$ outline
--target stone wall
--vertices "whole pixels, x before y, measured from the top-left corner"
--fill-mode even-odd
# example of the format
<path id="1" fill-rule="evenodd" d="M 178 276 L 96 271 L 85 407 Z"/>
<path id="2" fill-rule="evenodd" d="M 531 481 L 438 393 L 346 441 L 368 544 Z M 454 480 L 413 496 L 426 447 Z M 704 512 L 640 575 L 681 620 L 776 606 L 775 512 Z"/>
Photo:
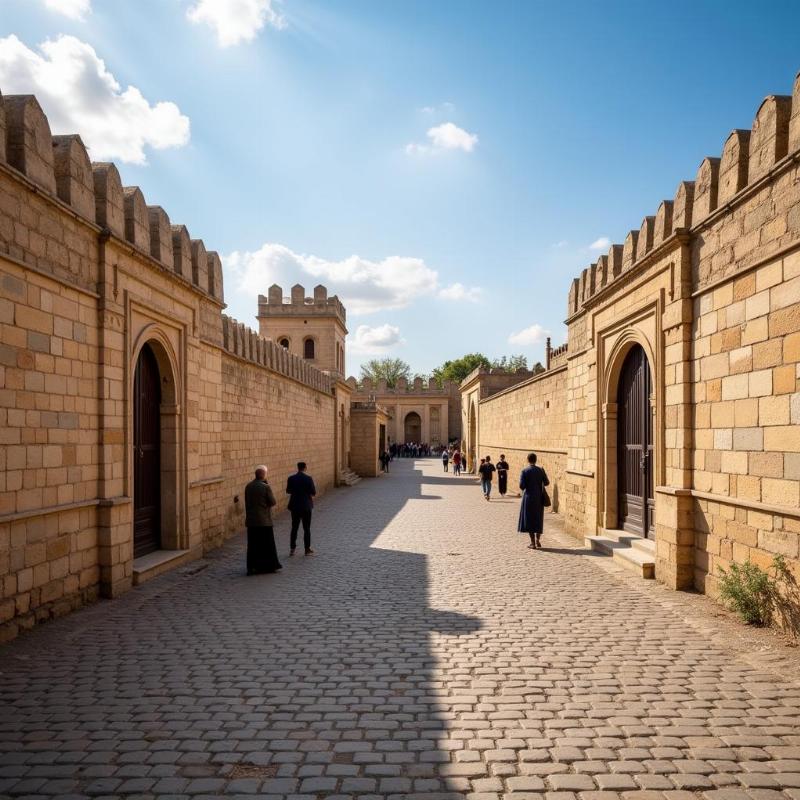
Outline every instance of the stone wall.
<path id="1" fill-rule="evenodd" d="M 790 96 L 769 96 L 759 107 L 751 130 L 734 130 L 724 143 L 721 156 L 704 158 L 693 181 L 681 181 L 674 195 L 572 282 L 568 296 L 568 352 L 553 351 L 553 365 L 565 358 L 566 466 L 562 497 L 567 529 L 579 538 L 617 528 L 620 523 L 618 490 L 617 431 L 619 377 L 627 355 L 637 346 L 643 348 L 651 378 L 652 460 L 646 463 L 654 484 L 655 522 L 656 578 L 675 588 L 695 587 L 715 595 L 720 569 L 749 560 L 766 568 L 777 553 L 786 557 L 793 575 L 800 576 L 800 163 L 800 75 Z M 513 411 L 536 395 L 535 383 L 521 384 L 488 401 L 479 400 L 478 381 L 465 381 L 461 390 L 465 409 L 477 407 L 478 441 L 488 444 L 487 427 L 503 446 L 529 434 L 529 420 Z M 798 611 L 797 601 L 784 605 Z"/>
<path id="2" fill-rule="evenodd" d="M 0 638 L 8 638 L 37 621 L 58 615 L 99 595 L 114 596 L 153 575 L 198 556 L 241 527 L 241 514 L 235 501 L 256 462 L 267 461 L 282 504 L 282 483 L 298 458 L 307 460 L 322 491 L 332 484 L 336 426 L 330 377 L 224 317 L 221 259 L 157 206 L 149 206 L 138 187 L 124 187 L 114 164 L 91 164 L 79 136 L 53 137 L 35 97 L 0 97 L 0 464 Z M 133 558 L 134 468 L 133 382 L 138 356 L 146 344 L 155 355 L 161 383 L 160 552 L 149 566 Z"/>
<path id="3" fill-rule="evenodd" d="M 374 403 L 358 402 L 351 405 L 351 466 L 360 476 L 373 477 L 383 475 L 379 460 L 380 452 L 381 429 L 383 425 L 385 438 L 389 416 L 383 408 Z"/>
<path id="4" fill-rule="evenodd" d="M 503 390 L 480 402 L 480 432 L 477 456 L 482 457 L 489 454 L 496 463 L 500 454 L 505 454 L 510 467 L 510 489 L 515 490 L 519 473 L 527 464 L 527 454 L 537 452 L 538 464 L 545 469 L 551 482 L 552 512 L 562 511 L 566 464 L 568 433 L 566 406 L 567 369 L 565 364 L 524 381 L 509 389 Z"/>

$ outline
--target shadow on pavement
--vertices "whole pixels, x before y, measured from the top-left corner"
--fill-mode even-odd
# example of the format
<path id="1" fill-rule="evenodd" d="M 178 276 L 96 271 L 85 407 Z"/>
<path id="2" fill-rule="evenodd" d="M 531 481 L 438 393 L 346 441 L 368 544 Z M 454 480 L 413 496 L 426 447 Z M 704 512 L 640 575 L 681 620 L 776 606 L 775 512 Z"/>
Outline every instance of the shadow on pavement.
<path id="1" fill-rule="evenodd" d="M 463 636 L 479 630 L 479 619 L 430 607 L 426 555 L 372 545 L 406 503 L 436 498 L 421 494 L 422 476 L 411 461 L 394 462 L 390 476 L 329 494 L 318 504 L 313 533 L 318 556 L 288 558 L 288 521 L 279 519 L 275 529 L 284 570 L 279 574 L 245 578 L 242 536 L 217 551 L 206 570 L 169 574 L 119 598 L 42 627 L 0 649 L 0 795 L 141 796 L 253 793 L 270 796 L 438 793 L 463 798 L 470 785 L 452 762 L 446 734 L 454 702 L 436 679 L 430 635 Z"/>

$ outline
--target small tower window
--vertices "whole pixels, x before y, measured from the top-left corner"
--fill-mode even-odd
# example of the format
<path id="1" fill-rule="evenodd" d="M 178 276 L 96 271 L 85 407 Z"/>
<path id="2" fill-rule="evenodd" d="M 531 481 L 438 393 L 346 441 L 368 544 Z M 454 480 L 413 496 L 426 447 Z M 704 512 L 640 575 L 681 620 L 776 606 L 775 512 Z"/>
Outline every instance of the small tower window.
<path id="1" fill-rule="evenodd" d="M 288 350 L 289 348 L 290 342 L 289 344 L 289 339 L 284 337 L 279 340 L 279 343 L 281 347 Z"/>
<path id="2" fill-rule="evenodd" d="M 311 338 L 307 338 L 304 342 L 304 358 L 306 359 L 313 360 L 315 357 L 315 341 Z"/>

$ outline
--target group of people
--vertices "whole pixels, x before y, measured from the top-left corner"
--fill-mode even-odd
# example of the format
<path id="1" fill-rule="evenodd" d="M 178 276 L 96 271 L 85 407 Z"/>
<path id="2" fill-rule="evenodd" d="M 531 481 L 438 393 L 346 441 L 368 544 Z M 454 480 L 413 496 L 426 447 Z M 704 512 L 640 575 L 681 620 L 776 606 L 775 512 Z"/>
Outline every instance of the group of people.
<path id="1" fill-rule="evenodd" d="M 466 469 L 466 457 L 457 449 L 450 451 L 447 449 L 443 449 L 441 457 L 445 473 L 449 471 L 449 464 L 452 463 L 453 469 L 453 473 L 457 475 L 461 475 L 462 469 Z"/>
<path id="2" fill-rule="evenodd" d="M 255 477 L 245 488 L 245 502 L 247 537 L 247 575 L 278 572 L 282 568 L 276 548 L 271 510 L 277 503 L 274 493 L 267 479 L 268 469 L 264 464 L 255 467 Z M 289 556 L 295 556 L 298 534 L 301 524 L 303 529 L 305 556 L 314 555 L 311 545 L 311 521 L 316 489 L 312 476 L 308 475 L 306 462 L 297 462 L 297 472 L 287 478 L 286 492 L 289 496 L 288 508 L 291 515 L 290 545 Z"/>
<path id="3" fill-rule="evenodd" d="M 528 465 L 520 472 L 519 489 L 522 493 L 521 505 L 518 523 L 518 531 L 529 535 L 530 539 L 529 549 L 540 549 L 543 530 L 544 508 L 550 506 L 551 502 L 546 487 L 550 484 L 545 470 L 537 465 L 537 457 L 535 453 L 529 453 L 527 457 Z M 509 465 L 506 460 L 505 455 L 501 454 L 497 465 L 493 464 L 490 456 L 482 457 L 478 469 L 484 498 L 490 502 L 494 473 L 498 475 L 498 492 L 503 497 L 507 494 Z"/>
<path id="4" fill-rule="evenodd" d="M 431 455 L 432 451 L 431 446 L 427 443 L 406 442 L 408 443 L 392 443 L 389 448 L 388 452 L 391 460 L 396 457 L 405 458 L 410 458 L 427 457 Z"/>

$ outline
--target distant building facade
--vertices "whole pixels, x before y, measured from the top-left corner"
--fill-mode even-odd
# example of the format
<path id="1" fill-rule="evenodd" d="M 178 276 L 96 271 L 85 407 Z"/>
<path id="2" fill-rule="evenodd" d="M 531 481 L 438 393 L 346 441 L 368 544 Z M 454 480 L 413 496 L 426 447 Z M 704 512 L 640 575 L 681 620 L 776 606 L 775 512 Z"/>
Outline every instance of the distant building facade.
<path id="1" fill-rule="evenodd" d="M 349 377 L 348 382 L 353 393 L 353 401 L 361 403 L 375 403 L 387 409 L 391 417 L 388 423 L 388 443 L 425 443 L 434 447 L 446 445 L 461 438 L 460 401 L 459 387 L 446 381 L 440 388 L 433 380 L 426 382 L 419 378 L 410 383 L 402 377 L 395 387 L 389 388 L 385 381 L 374 382 L 369 379 L 363 379 L 359 382 L 355 377 Z"/>

